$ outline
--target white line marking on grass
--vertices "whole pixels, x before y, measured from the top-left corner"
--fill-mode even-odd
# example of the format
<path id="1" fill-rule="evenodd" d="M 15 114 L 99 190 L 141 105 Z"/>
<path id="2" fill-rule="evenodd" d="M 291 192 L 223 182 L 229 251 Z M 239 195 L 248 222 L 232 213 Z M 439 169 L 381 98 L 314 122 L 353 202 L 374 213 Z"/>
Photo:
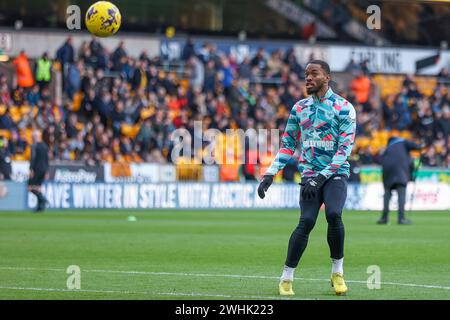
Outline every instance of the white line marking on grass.
<path id="1" fill-rule="evenodd" d="M 200 277 L 214 277 L 237 278 L 260 279 L 278 279 L 280 278 L 275 276 L 253 275 L 245 275 L 223 274 L 192 273 L 168 272 L 159 272 L 137 271 L 106 270 L 94 269 L 89 270 L 83 270 L 83 272 L 102 273 L 132 274 L 137 275 L 143 275 L 156 276 L 160 275 L 169 276 L 177 276 Z M 429 285 L 408 283 L 388 282 L 381 282 L 382 285 L 404 286 L 411 287 L 416 287 L 437 289 L 450 290 L 450 286 Z M 51 268 L 39 268 L 17 267 L 0 267 L 0 270 L 45 271 L 60 271 L 65 272 L 65 269 Z M 297 280 L 312 281 L 331 281 L 328 279 L 304 278 L 296 277 Z M 345 281 L 349 283 L 355 283 L 366 284 L 368 281 L 350 280 Z"/>
<path id="2" fill-rule="evenodd" d="M 108 290 L 96 290 L 82 289 L 76 290 L 53 288 L 27 287 L 4 286 L 0 286 L 0 289 L 8 290 L 31 291 L 59 292 L 82 293 L 93 293 L 110 294 L 133 295 L 148 295 L 171 296 L 177 296 L 200 297 L 225 298 L 254 299 L 274 299 L 285 300 L 287 299 L 275 296 L 269 296 L 237 295 L 214 294 L 191 292 L 192 293 L 174 292 L 159 292 L 137 291 L 130 291 Z M 311 300 L 309 299 L 295 299 L 298 300 Z"/>

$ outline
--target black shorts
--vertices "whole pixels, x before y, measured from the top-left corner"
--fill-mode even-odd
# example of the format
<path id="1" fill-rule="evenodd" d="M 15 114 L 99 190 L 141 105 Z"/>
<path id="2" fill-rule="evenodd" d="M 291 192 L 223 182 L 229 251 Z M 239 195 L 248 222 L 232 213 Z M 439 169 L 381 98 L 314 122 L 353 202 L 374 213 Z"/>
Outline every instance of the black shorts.
<path id="1" fill-rule="evenodd" d="M 303 200 L 301 194 L 303 189 L 303 185 L 301 188 L 300 195 L 300 204 L 302 215 L 309 215 L 313 216 L 315 221 L 317 217 L 318 212 L 323 203 L 324 204 L 326 213 L 330 211 L 331 212 L 342 214 L 343 209 L 346 201 L 347 195 L 348 178 L 343 175 L 334 175 L 330 177 L 320 189 L 315 199 L 307 200 Z"/>
<path id="2" fill-rule="evenodd" d="M 43 183 L 45 179 L 46 172 L 44 171 L 42 172 L 35 172 L 33 176 L 33 177 L 28 180 L 28 185 L 33 186 L 41 186 Z"/>

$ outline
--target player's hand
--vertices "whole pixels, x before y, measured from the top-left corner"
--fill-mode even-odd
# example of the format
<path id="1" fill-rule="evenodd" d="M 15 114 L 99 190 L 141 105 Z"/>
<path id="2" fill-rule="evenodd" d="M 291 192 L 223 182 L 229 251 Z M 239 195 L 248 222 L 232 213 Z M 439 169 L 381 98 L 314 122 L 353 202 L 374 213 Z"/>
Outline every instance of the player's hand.
<path id="1" fill-rule="evenodd" d="M 302 193 L 302 199 L 305 200 L 311 200 L 315 199 L 317 195 L 319 190 L 325 182 L 326 181 L 326 177 L 320 174 L 319 175 L 312 179 L 310 179 L 303 184 L 301 185 L 303 186 Z"/>
<path id="2" fill-rule="evenodd" d="M 264 199 L 265 195 L 265 193 L 273 182 L 273 176 L 271 175 L 264 175 L 263 178 L 258 187 L 258 196 L 262 199 Z"/>
<path id="3" fill-rule="evenodd" d="M 29 178 L 33 178 L 34 176 L 34 171 L 32 170 L 30 170 L 29 174 Z"/>

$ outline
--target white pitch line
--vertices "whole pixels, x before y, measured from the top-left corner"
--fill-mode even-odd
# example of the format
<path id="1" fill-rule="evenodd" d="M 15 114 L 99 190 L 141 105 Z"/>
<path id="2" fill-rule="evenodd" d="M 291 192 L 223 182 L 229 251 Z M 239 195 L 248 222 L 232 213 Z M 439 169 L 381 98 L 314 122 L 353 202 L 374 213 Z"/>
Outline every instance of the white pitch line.
<path id="1" fill-rule="evenodd" d="M 214 277 L 237 278 L 262 279 L 278 279 L 280 278 L 275 276 L 253 275 L 245 275 L 223 274 L 194 273 L 165 272 L 132 271 L 109 270 L 90 269 L 92 270 L 82 270 L 83 272 L 102 273 L 132 274 L 139 275 L 154 275 L 177 276 L 200 277 Z M 388 285 L 399 286 L 416 287 L 437 289 L 450 290 L 450 286 L 445 286 L 431 285 L 407 283 L 389 282 L 381 282 L 380 285 Z M 51 268 L 39 268 L 17 267 L 0 267 L 0 270 L 44 271 L 52 271 L 65 272 L 65 269 Z M 306 278 L 296 277 L 295 279 L 307 281 L 331 281 L 328 279 L 324 279 Z M 355 283 L 366 284 L 368 281 L 350 280 L 345 281 L 349 283 Z"/>
<path id="2" fill-rule="evenodd" d="M 152 295 L 169 296 L 202 297 L 225 298 L 255 299 L 287 300 L 288 299 L 274 296 L 235 295 L 214 294 L 193 292 L 189 293 L 177 292 L 159 292 L 137 291 L 129 291 L 107 290 L 76 289 L 73 290 L 69 289 L 51 288 L 29 287 L 1 286 L 0 285 L 0 289 L 8 290 L 31 291 L 59 292 L 82 293 L 99 293 L 103 294 L 140 295 Z M 309 299 L 294 299 L 297 300 L 311 300 Z"/>

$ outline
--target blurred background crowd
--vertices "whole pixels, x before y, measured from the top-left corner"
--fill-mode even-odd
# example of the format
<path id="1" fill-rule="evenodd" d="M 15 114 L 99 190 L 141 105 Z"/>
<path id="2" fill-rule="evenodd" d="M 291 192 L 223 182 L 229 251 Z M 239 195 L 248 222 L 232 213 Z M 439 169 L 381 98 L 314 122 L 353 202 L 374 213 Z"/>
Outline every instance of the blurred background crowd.
<path id="1" fill-rule="evenodd" d="M 213 43 L 205 43 L 200 50 L 196 50 L 191 40 L 187 39 L 178 71 L 168 71 L 163 68 L 165 61 L 159 57 L 150 57 L 145 51 L 137 58 L 127 54 L 126 43 L 121 42 L 111 53 L 95 37 L 76 49 L 69 37 L 56 52 L 46 52 L 32 65 L 24 51 L 13 61 L 17 74 L 17 86 L 12 87 L 5 75 L 0 75 L 0 124 L 1 150 L 14 160 L 29 160 L 32 128 L 41 128 L 44 133 L 44 139 L 50 147 L 52 160 L 80 160 L 89 165 L 110 161 L 171 163 L 171 133 L 178 128 L 185 128 L 193 135 L 194 121 L 202 121 L 202 129 L 215 128 L 224 133 L 228 129 L 278 129 L 282 132 L 291 108 L 297 101 L 306 97 L 304 82 L 304 66 L 298 62 L 293 50 L 267 52 L 262 48 L 253 56 L 246 57 L 241 63 L 219 51 Z M 413 76 L 405 76 L 396 80 L 396 91 L 383 78 L 382 83 L 369 70 L 367 61 L 359 64 L 349 61 L 347 71 L 352 78 L 345 86 L 335 76 L 332 86 L 335 91 L 353 103 L 357 112 L 357 136 L 352 161 L 361 165 L 378 163 L 389 137 L 395 135 L 424 142 L 427 148 L 422 160 L 426 166 L 450 167 L 450 91 L 449 70 L 441 69 L 439 80 L 425 90 L 420 89 Z M 64 93 L 62 97 L 54 97 L 51 93 L 52 70 L 61 70 Z M 259 178 L 256 167 L 249 165 L 241 168 L 248 179 Z M 270 151 L 268 159 L 257 159 L 262 167 L 269 165 L 277 150 Z M 245 150 L 246 156 L 251 156 L 255 150 Z M 383 93 L 383 85 L 391 88 Z"/>

